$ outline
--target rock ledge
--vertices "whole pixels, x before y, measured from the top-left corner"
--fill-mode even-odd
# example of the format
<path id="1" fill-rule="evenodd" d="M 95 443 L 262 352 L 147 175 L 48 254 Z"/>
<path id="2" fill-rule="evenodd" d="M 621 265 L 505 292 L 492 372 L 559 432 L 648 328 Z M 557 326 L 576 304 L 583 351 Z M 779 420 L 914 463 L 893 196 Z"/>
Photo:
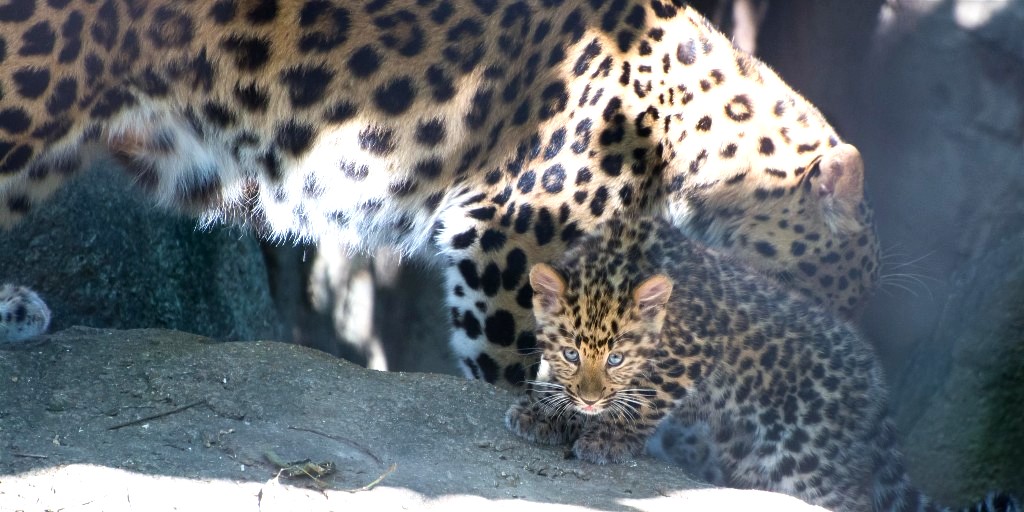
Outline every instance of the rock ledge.
<path id="1" fill-rule="evenodd" d="M 23 347 L 0 351 L 0 373 L 5 381 L 0 406 L 0 504 L 3 510 L 365 510 L 369 509 L 440 510 L 587 510 L 819 510 L 792 498 L 771 493 L 707 488 L 687 478 L 680 470 L 645 457 L 626 465 L 602 467 L 565 459 L 561 448 L 534 446 L 510 436 L 501 421 L 512 396 L 487 384 L 442 375 L 374 372 L 302 347 L 274 342 L 215 343 L 198 336 L 163 330 L 118 331 L 72 328 Z M 286 461 L 334 462 L 336 472 L 317 481 L 276 477 L 278 468 L 266 459 L 270 451 Z"/>

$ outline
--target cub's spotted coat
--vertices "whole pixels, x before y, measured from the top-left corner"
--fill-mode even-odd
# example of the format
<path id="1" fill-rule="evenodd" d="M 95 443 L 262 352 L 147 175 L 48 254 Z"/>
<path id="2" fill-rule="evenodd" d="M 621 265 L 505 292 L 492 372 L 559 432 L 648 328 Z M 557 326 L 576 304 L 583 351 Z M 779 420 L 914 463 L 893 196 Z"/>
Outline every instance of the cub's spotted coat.
<path id="1" fill-rule="evenodd" d="M 514 433 L 537 442 L 555 444 L 570 442 L 575 456 L 596 463 L 619 462 L 638 455 L 665 416 L 705 433 L 710 467 L 725 485 L 783 492 L 836 511 L 906 511 L 938 509 L 908 483 L 887 410 L 882 372 L 870 345 L 836 315 L 725 256 L 685 238 L 676 227 L 662 221 L 613 221 L 582 241 L 554 266 L 536 264 L 530 272 L 539 345 L 543 351 L 540 379 L 531 386 L 531 393 L 509 409 L 505 422 Z M 1014 498 L 993 493 L 974 510 L 1019 511 Z"/>

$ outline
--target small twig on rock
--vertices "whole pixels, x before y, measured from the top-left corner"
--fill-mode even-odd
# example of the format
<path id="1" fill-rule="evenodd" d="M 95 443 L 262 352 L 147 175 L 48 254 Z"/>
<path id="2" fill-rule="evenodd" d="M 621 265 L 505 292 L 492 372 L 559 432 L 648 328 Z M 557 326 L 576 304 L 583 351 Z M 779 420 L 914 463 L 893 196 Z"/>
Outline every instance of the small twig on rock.
<path id="1" fill-rule="evenodd" d="M 196 406 L 206 403 L 206 400 L 201 400 L 196 402 L 182 406 L 172 410 L 148 416 L 124 423 L 108 427 L 108 430 L 115 430 L 135 425 L 181 412 Z"/>
<path id="2" fill-rule="evenodd" d="M 34 454 L 24 453 L 12 453 L 13 456 L 18 457 L 27 458 L 42 459 L 46 459 L 50 457 L 47 455 Z"/>
<path id="3" fill-rule="evenodd" d="M 314 429 L 292 426 L 288 426 L 289 429 L 299 431 L 307 432 L 322 436 L 336 441 L 344 443 L 354 448 L 373 459 L 378 465 L 383 465 L 383 461 L 368 449 L 349 439 L 325 433 Z"/>
<path id="4" fill-rule="evenodd" d="M 392 463 L 388 470 L 381 474 L 378 478 L 366 485 L 359 488 L 345 490 L 345 492 L 353 493 L 365 491 L 369 491 L 370 490 L 379 484 L 389 475 L 395 471 L 397 467 L 397 463 Z"/>

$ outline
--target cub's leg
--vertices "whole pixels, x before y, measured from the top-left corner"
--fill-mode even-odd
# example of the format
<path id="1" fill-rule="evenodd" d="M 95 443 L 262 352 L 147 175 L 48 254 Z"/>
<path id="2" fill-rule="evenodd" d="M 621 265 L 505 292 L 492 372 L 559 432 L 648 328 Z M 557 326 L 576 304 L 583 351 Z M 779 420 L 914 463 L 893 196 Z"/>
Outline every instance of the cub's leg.
<path id="1" fill-rule="evenodd" d="M 534 383 L 531 387 L 531 392 L 512 405 L 506 413 L 505 420 L 506 425 L 513 433 L 530 441 L 541 444 L 558 445 L 565 444 L 578 438 L 584 425 L 584 418 L 576 412 L 566 396 L 548 383 Z"/>
<path id="2" fill-rule="evenodd" d="M 640 401 L 634 399 L 620 400 L 613 395 L 609 406 L 599 414 L 587 417 L 587 422 L 579 438 L 574 442 L 573 451 L 577 458 L 599 464 L 618 463 L 627 461 L 643 453 L 648 440 L 655 432 L 658 426 L 671 410 L 673 402 L 671 394 L 657 388 L 653 394 Z M 646 383 L 634 382 L 632 388 L 650 388 Z"/>
<path id="3" fill-rule="evenodd" d="M 629 413 L 619 414 L 615 411 L 608 411 L 596 416 L 588 417 L 585 428 L 572 447 L 576 458 L 598 464 L 620 463 L 631 459 L 643 453 L 647 440 L 654 432 L 658 422 L 664 415 L 664 411 L 641 407 Z"/>
<path id="4" fill-rule="evenodd" d="M 657 430 L 647 441 L 646 448 L 651 455 L 680 466 L 689 474 L 704 481 L 717 486 L 726 486 L 728 482 L 720 457 L 718 447 L 711 438 L 712 432 L 711 426 L 706 421 L 683 421 L 674 414 L 661 422 Z"/>

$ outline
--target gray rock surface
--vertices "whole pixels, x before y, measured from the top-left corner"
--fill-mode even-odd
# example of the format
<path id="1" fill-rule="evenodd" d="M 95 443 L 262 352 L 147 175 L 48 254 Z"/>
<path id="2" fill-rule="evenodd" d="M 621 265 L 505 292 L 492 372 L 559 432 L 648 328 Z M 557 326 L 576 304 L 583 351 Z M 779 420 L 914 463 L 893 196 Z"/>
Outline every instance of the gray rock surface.
<path id="1" fill-rule="evenodd" d="M 206 232 L 196 229 L 196 220 L 159 211 L 119 172 L 99 167 L 64 187 L 43 208 L 37 209 L 10 232 L 0 231 L 0 283 L 11 282 L 32 287 L 46 300 L 53 312 L 53 331 L 76 325 L 121 328 L 150 327 L 173 328 L 225 340 L 279 338 L 283 330 L 270 295 L 266 270 L 258 242 L 240 229 L 214 228 Z"/>
<path id="2" fill-rule="evenodd" d="M 913 479 L 938 500 L 949 503 L 964 502 L 994 487 L 1024 493 L 1024 363 L 1024 324 L 1021 316 L 1024 294 L 1024 103 L 1024 1 L 1002 2 L 923 2 L 888 11 L 883 17 L 864 88 L 867 97 L 862 126 L 870 126 L 862 142 L 867 163 L 869 192 L 875 203 L 882 244 L 887 250 L 882 288 L 864 320 L 868 335 L 875 341 L 890 376 L 897 425 L 904 434 L 909 471 Z"/>
<path id="3" fill-rule="evenodd" d="M 898 402 L 909 405 L 898 410 L 897 420 L 904 427 L 906 452 L 914 455 L 908 460 L 908 470 L 918 479 L 932 483 L 935 498 L 949 501 L 967 496 L 980 496 L 996 485 L 1006 489 L 1024 489 L 1024 395 L 1024 237 L 1023 233 L 1007 239 L 951 278 L 952 292 L 946 299 L 940 319 L 928 344 L 917 349 L 907 371 L 895 377 Z"/>
<path id="4" fill-rule="evenodd" d="M 868 171 L 868 191 L 876 207 L 877 223 L 886 253 L 882 291 L 874 299 L 866 322 L 892 372 L 902 373 L 917 345 L 930 345 L 949 296 L 957 291 L 952 277 L 978 268 L 985 254 L 997 248 L 1006 237 L 1024 233 L 1024 150 L 1024 40 L 1019 29 L 1024 23 L 1024 2 L 987 3 L 970 1 L 964 5 L 929 1 L 912 8 L 892 11 L 880 28 L 864 87 L 863 119 L 858 123 L 864 131 L 862 143 Z M 966 16 L 970 10 L 988 14 L 982 18 Z"/>
<path id="5" fill-rule="evenodd" d="M 501 422 L 512 395 L 489 385 L 444 375 L 374 372 L 299 346 L 274 342 L 218 343 L 197 336 L 162 330 L 115 331 L 75 328 L 45 338 L 30 346 L 0 351 L 0 373 L 5 391 L 0 395 L 0 509 L 7 510 L 523 510 L 732 510 L 820 510 L 789 497 L 761 492 L 707 488 L 688 479 L 681 471 L 645 457 L 629 464 L 602 467 L 565 459 L 561 448 L 536 446 L 512 437 Z M 271 451 L 284 461 L 334 462 L 337 471 L 318 480 L 282 477 L 265 456 Z"/>

